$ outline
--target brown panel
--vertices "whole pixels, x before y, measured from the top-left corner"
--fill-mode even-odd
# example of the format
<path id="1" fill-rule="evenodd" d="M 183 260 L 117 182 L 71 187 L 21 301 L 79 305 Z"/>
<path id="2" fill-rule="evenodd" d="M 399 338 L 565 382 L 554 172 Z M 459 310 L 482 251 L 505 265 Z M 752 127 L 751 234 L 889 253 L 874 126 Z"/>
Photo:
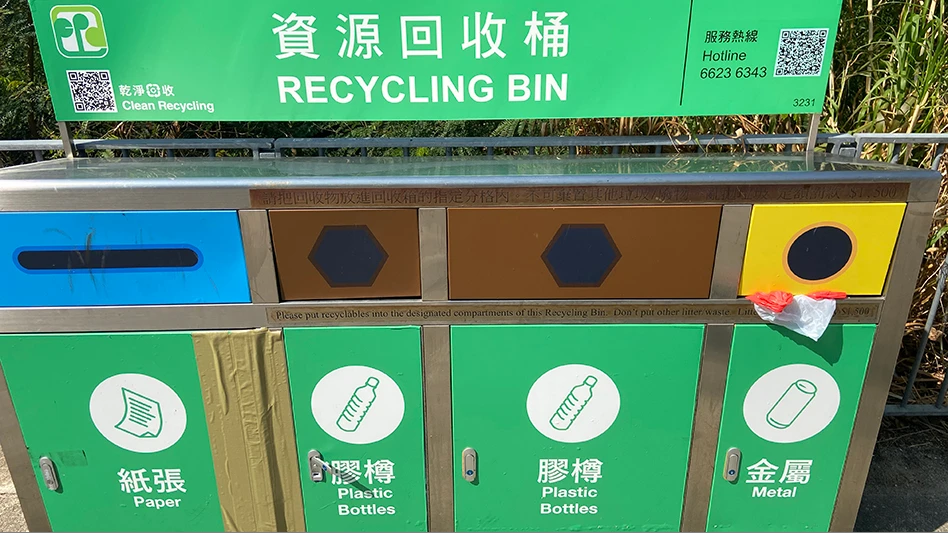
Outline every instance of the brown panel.
<path id="1" fill-rule="evenodd" d="M 294 300 L 399 297 L 420 297 L 421 291 L 417 209 L 384 209 L 380 210 L 273 210 L 269 212 L 273 246 L 282 300 Z"/>
<path id="2" fill-rule="evenodd" d="M 634 207 L 489 208 L 448 209 L 448 262 L 450 299 L 656 298 L 708 298 L 721 210 L 720 206 L 638 206 Z"/>

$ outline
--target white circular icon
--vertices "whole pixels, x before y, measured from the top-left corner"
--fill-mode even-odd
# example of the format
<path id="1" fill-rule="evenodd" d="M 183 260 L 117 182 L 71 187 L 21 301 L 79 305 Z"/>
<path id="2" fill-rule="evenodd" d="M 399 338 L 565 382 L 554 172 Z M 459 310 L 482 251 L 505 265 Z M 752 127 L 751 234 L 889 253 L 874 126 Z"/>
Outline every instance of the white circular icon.
<path id="1" fill-rule="evenodd" d="M 93 390 L 89 403 L 90 415 L 96 428 L 107 440 L 124 449 L 140 453 L 151 453 L 164 450 L 175 444 L 183 434 L 187 425 L 186 409 L 177 394 L 166 383 L 147 375 L 132 373 L 114 375 L 104 380 Z"/>
<path id="2" fill-rule="evenodd" d="M 386 374 L 374 368 L 363 366 L 347 366 L 335 370 L 326 375 L 316 384 L 311 397 L 311 409 L 316 422 L 323 431 L 340 441 L 351 444 L 367 444 L 379 441 L 387 437 L 399 426 L 404 414 L 404 398 L 398 385 Z"/>
<path id="3" fill-rule="evenodd" d="M 553 440 L 565 443 L 581 443 L 597 437 L 611 427 L 617 417 L 620 406 L 620 397 L 617 387 L 609 376 L 594 367 L 578 364 L 571 364 L 557 367 L 544 373 L 533 385 L 529 391 L 526 404 L 527 412 L 531 422 L 540 433 Z"/>
<path id="4" fill-rule="evenodd" d="M 837 383 L 829 373 L 815 366 L 804 364 L 791 364 L 771 370 L 758 379 L 750 388 L 744 400 L 743 413 L 748 427 L 760 438 L 776 443 L 791 443 L 803 441 L 816 435 L 829 425 L 837 413 L 840 402 L 840 393 Z"/>

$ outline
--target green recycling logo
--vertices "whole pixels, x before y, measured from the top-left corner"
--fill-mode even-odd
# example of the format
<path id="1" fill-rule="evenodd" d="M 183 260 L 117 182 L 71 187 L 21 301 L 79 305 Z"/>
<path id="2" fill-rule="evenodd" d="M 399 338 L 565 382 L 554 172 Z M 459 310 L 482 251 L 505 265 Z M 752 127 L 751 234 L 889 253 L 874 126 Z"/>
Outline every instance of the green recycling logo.
<path id="1" fill-rule="evenodd" d="M 183 435 L 187 425 L 187 413 L 182 401 L 172 388 L 160 380 L 148 375 L 133 373 L 124 373 L 111 376 L 100 382 L 92 392 L 89 402 L 89 411 L 92 422 L 101 435 L 120 448 L 137 453 L 152 453 L 164 450 L 174 445 Z"/>
<path id="2" fill-rule="evenodd" d="M 331 437 L 348 444 L 370 444 L 386 438 L 397 429 L 403 419 L 405 408 L 404 397 L 397 383 L 387 374 L 377 369 L 359 365 L 351 365 L 335 369 L 319 380 L 312 391 L 311 408 L 314 419 L 319 427 Z"/>
<path id="3" fill-rule="evenodd" d="M 615 384 L 609 376 L 595 367 L 579 364 L 568 364 L 551 369 L 538 378 L 531 387 L 527 396 L 526 409 L 530 421 L 540 433 L 554 441 L 571 444 L 585 442 L 594 439 L 609 429 L 616 419 L 620 408 L 620 394 Z"/>
<path id="4" fill-rule="evenodd" d="M 96 7 L 89 5 L 63 5 L 53 7 L 50 12 L 50 17 L 56 46 L 61 55 L 68 58 L 102 58 L 108 53 L 108 47 L 104 24 L 101 12 Z"/>
<path id="5" fill-rule="evenodd" d="M 789 364 L 771 370 L 756 380 L 745 396 L 743 408 L 744 419 L 749 429 L 759 437 L 767 441 L 777 443 L 791 443 L 804 441 L 820 433 L 833 421 L 839 409 L 841 396 L 838 384 L 828 372 L 816 366 L 805 364 Z"/>

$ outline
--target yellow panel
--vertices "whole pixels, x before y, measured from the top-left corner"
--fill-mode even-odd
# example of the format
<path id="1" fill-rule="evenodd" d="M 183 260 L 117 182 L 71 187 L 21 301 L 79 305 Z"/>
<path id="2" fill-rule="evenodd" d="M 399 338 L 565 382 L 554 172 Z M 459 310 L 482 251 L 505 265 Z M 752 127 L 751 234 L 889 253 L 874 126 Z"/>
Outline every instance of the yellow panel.
<path id="1" fill-rule="evenodd" d="M 755 205 L 752 213 L 740 287 L 740 295 L 778 290 L 801 294 L 825 290 L 842 291 L 852 295 L 879 295 L 882 291 L 905 208 L 904 203 L 838 204 Z"/>

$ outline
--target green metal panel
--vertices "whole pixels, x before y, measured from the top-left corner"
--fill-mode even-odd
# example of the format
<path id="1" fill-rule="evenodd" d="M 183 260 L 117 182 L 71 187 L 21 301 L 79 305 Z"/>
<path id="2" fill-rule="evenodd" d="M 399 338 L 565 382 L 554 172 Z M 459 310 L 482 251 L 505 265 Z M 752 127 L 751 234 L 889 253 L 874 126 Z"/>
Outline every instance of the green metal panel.
<path id="1" fill-rule="evenodd" d="M 224 11 L 212 2 L 165 0 L 160 9 L 148 1 L 96 0 L 93 5 L 61 5 L 58 0 L 30 0 L 36 34 L 57 120 L 311 121 L 330 120 L 481 120 L 485 119 L 812 113 L 822 110 L 842 0 L 798 0 L 791 5 L 747 0 L 637 2 L 605 0 L 594 2 L 532 2 L 524 0 L 453 1 L 421 0 L 408 1 L 362 0 L 356 7 L 328 2 L 311 3 L 232 1 Z M 197 50 L 206 59 L 198 66 L 184 66 L 176 59 L 191 56 Z M 148 56 L 147 75 L 140 62 Z"/>
<path id="2" fill-rule="evenodd" d="M 875 329 L 875 325 L 831 325 L 818 343 L 782 328 L 765 325 L 737 325 L 735 329 L 724 402 L 708 522 L 708 531 L 828 531 L 861 392 Z M 741 449 L 742 460 L 733 483 L 724 479 L 726 452 L 733 447 Z"/>
<path id="3" fill-rule="evenodd" d="M 427 518 L 420 333 L 420 327 L 350 327 L 346 328 L 289 328 L 284 330 L 288 369 L 302 479 L 302 488 L 307 531 L 427 531 Z M 313 482 L 309 477 L 308 454 L 316 449 L 333 469 L 323 482 Z"/>
<path id="4" fill-rule="evenodd" d="M 451 328 L 455 470 L 455 512 L 457 531 L 532 531 L 605 530 L 677 531 L 679 527 L 690 444 L 703 329 L 702 325 L 565 325 L 561 326 L 457 326 Z M 477 450 L 478 470 L 474 483 L 463 480 L 459 459 L 467 446 Z"/>
<path id="5" fill-rule="evenodd" d="M 0 335 L 0 359 L 52 527 L 55 531 L 223 531 L 223 525 L 201 391 L 190 333 L 114 334 L 95 333 L 64 335 Z M 38 466 L 40 457 L 52 459 L 61 482 L 59 490 L 47 490 Z"/>

